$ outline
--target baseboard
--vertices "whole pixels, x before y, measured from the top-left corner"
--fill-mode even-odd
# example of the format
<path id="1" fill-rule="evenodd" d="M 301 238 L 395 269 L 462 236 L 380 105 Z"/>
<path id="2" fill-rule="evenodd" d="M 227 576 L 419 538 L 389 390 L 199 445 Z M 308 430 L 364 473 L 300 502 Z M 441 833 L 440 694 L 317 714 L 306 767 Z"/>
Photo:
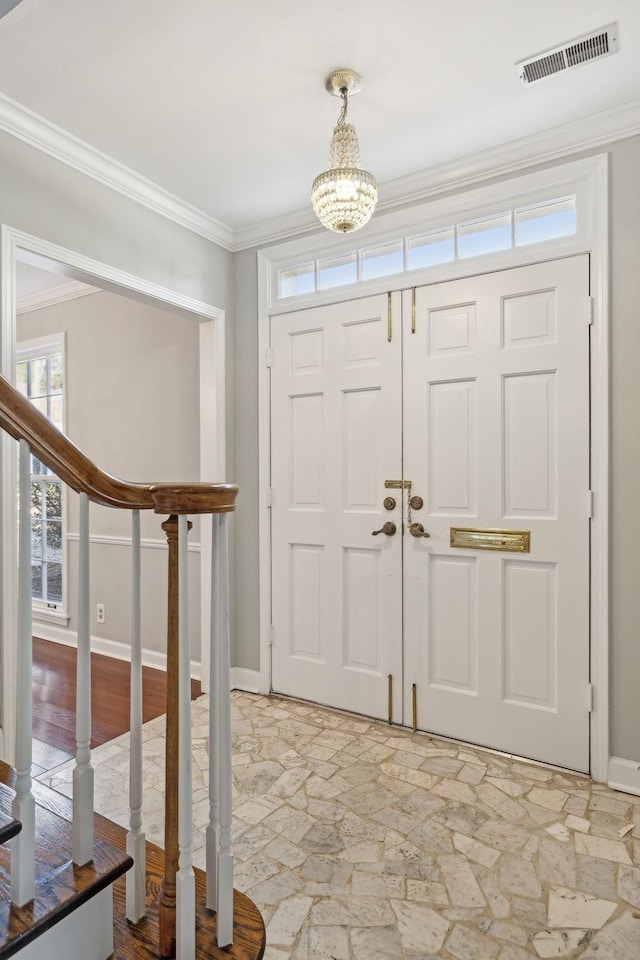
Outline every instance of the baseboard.
<path id="1" fill-rule="evenodd" d="M 610 757 L 608 771 L 608 784 L 612 789 L 638 796 L 640 796 L 640 763 L 617 757 Z"/>
<path id="2" fill-rule="evenodd" d="M 131 650 L 127 644 L 101 637 L 91 636 L 91 652 L 121 660 L 130 661 L 131 657 Z M 77 647 L 77 635 L 74 631 L 47 624 L 38 623 L 34 628 L 34 635 L 46 640 L 68 646 Z M 144 666 L 165 671 L 167 662 L 166 653 L 142 648 L 142 662 Z M 201 680 L 201 663 L 196 661 L 190 661 L 191 679 Z"/>
<path id="3" fill-rule="evenodd" d="M 257 694 L 262 692 L 260 689 L 260 672 L 240 667 L 231 667 L 231 689 L 239 690 Z"/>

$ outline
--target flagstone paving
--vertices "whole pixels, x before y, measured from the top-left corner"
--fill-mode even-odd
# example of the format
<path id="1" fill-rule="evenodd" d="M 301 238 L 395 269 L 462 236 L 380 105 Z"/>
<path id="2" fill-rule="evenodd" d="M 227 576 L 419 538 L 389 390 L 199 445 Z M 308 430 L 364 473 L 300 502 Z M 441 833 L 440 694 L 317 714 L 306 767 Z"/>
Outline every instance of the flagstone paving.
<path id="1" fill-rule="evenodd" d="M 267 960 L 526 960 L 579 957 L 583 960 L 638 960 L 640 956 L 640 797 L 619 793 L 581 777 L 306 704 L 237 692 L 233 696 L 235 885 L 257 902 L 267 924 Z M 128 734 L 93 751 L 96 780 L 96 810 L 127 827 L 128 823 L 128 739 Z M 145 827 L 148 839 L 163 845 L 164 718 L 145 724 Z M 209 813 L 207 793 L 207 696 L 193 702 L 194 862 L 204 868 L 204 833 Z M 38 778 L 69 796 L 73 763 L 68 763 Z"/>

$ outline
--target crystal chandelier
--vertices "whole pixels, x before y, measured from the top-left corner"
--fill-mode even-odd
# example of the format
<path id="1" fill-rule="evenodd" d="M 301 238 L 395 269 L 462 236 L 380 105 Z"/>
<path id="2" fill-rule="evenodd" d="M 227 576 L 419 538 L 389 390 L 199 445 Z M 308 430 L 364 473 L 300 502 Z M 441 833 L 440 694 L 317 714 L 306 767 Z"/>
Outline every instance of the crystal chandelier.
<path id="1" fill-rule="evenodd" d="M 362 88 L 362 78 L 354 71 L 344 69 L 333 72 L 326 78 L 325 85 L 328 92 L 342 98 L 342 109 L 331 139 L 329 169 L 318 175 L 313 182 L 311 193 L 312 206 L 321 223 L 327 228 L 337 233 L 348 233 L 359 229 L 367 223 L 373 214 L 377 200 L 377 183 L 372 174 L 360 168 L 360 155 L 358 138 L 354 126 L 347 122 L 348 96 L 358 93 Z"/>

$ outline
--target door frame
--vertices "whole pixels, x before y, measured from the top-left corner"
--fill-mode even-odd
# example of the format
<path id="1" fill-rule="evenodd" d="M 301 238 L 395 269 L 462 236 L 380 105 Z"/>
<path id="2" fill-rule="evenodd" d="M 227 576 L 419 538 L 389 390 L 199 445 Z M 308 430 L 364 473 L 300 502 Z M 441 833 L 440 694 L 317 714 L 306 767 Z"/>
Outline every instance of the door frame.
<path id="1" fill-rule="evenodd" d="M 270 504 L 271 476 L 270 397 L 270 325 L 272 316 L 330 302 L 344 301 L 383 292 L 436 283 L 579 254 L 589 254 L 591 311 L 584 321 L 591 326 L 590 349 L 591 428 L 590 468 L 593 511 L 590 533 L 591 563 L 590 586 L 590 677 L 594 692 L 590 723 L 590 767 L 593 780 L 607 782 L 609 764 L 609 474 L 610 449 L 609 430 L 609 247 L 608 154 L 602 154 L 530 173 L 446 198 L 416 204 L 404 210 L 378 214 L 360 235 L 367 244 L 398 238 L 404 229 L 415 232 L 437 228 L 462 212 L 470 220 L 488 210 L 499 211 L 506 202 L 535 191 L 544 191 L 549 199 L 575 192 L 578 198 L 578 232 L 571 238 L 542 243 L 423 270 L 358 283 L 343 288 L 277 301 L 277 271 L 281 266 L 354 250 L 358 241 L 319 233 L 258 251 L 259 444 L 260 692 L 271 691 L 271 648 L 274 641 L 271 613 L 271 523 Z"/>
<path id="2" fill-rule="evenodd" d="M 185 315 L 199 324 L 200 422 L 200 480 L 213 481 L 225 476 L 225 311 L 216 307 L 22 231 L 3 225 L 0 230 L 0 305 L 1 311 L 0 350 L 2 375 L 13 381 L 15 377 L 16 333 L 16 262 L 21 260 L 103 289 Z M 13 680 L 16 667 L 17 632 L 16 582 L 17 570 L 17 465 L 15 444 L 6 434 L 1 439 L 1 482 L 3 538 L 0 569 L 3 573 L 0 588 L 2 607 L 1 637 L 2 679 L 2 706 L 0 712 L 0 757 L 12 763 L 15 735 L 16 686 Z M 203 691 L 208 691 L 209 674 L 211 526 L 203 523 L 200 536 L 200 592 L 201 656 L 200 669 Z M 161 657 L 149 665 L 164 668 Z"/>

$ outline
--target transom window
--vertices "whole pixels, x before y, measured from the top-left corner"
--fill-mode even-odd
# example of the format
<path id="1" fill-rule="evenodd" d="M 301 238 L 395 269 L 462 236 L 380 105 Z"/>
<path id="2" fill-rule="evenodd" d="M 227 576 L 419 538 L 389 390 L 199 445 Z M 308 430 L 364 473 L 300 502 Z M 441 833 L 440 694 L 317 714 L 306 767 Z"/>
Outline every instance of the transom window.
<path id="1" fill-rule="evenodd" d="M 364 247 L 334 256 L 312 260 L 278 269 L 278 296 L 279 300 L 448 263 L 575 235 L 577 230 L 576 194 L 505 210 L 477 219 L 455 223 L 431 232 L 404 237 L 380 244 Z"/>
<path id="2" fill-rule="evenodd" d="M 30 472 L 31 498 L 32 590 L 33 603 L 55 608 L 62 606 L 63 598 L 63 502 L 61 481 L 36 457 L 32 455 Z M 41 345 L 18 344 L 16 374 L 16 387 L 44 414 L 60 429 L 64 430 L 63 389 L 64 381 L 62 341 L 58 338 Z"/>

